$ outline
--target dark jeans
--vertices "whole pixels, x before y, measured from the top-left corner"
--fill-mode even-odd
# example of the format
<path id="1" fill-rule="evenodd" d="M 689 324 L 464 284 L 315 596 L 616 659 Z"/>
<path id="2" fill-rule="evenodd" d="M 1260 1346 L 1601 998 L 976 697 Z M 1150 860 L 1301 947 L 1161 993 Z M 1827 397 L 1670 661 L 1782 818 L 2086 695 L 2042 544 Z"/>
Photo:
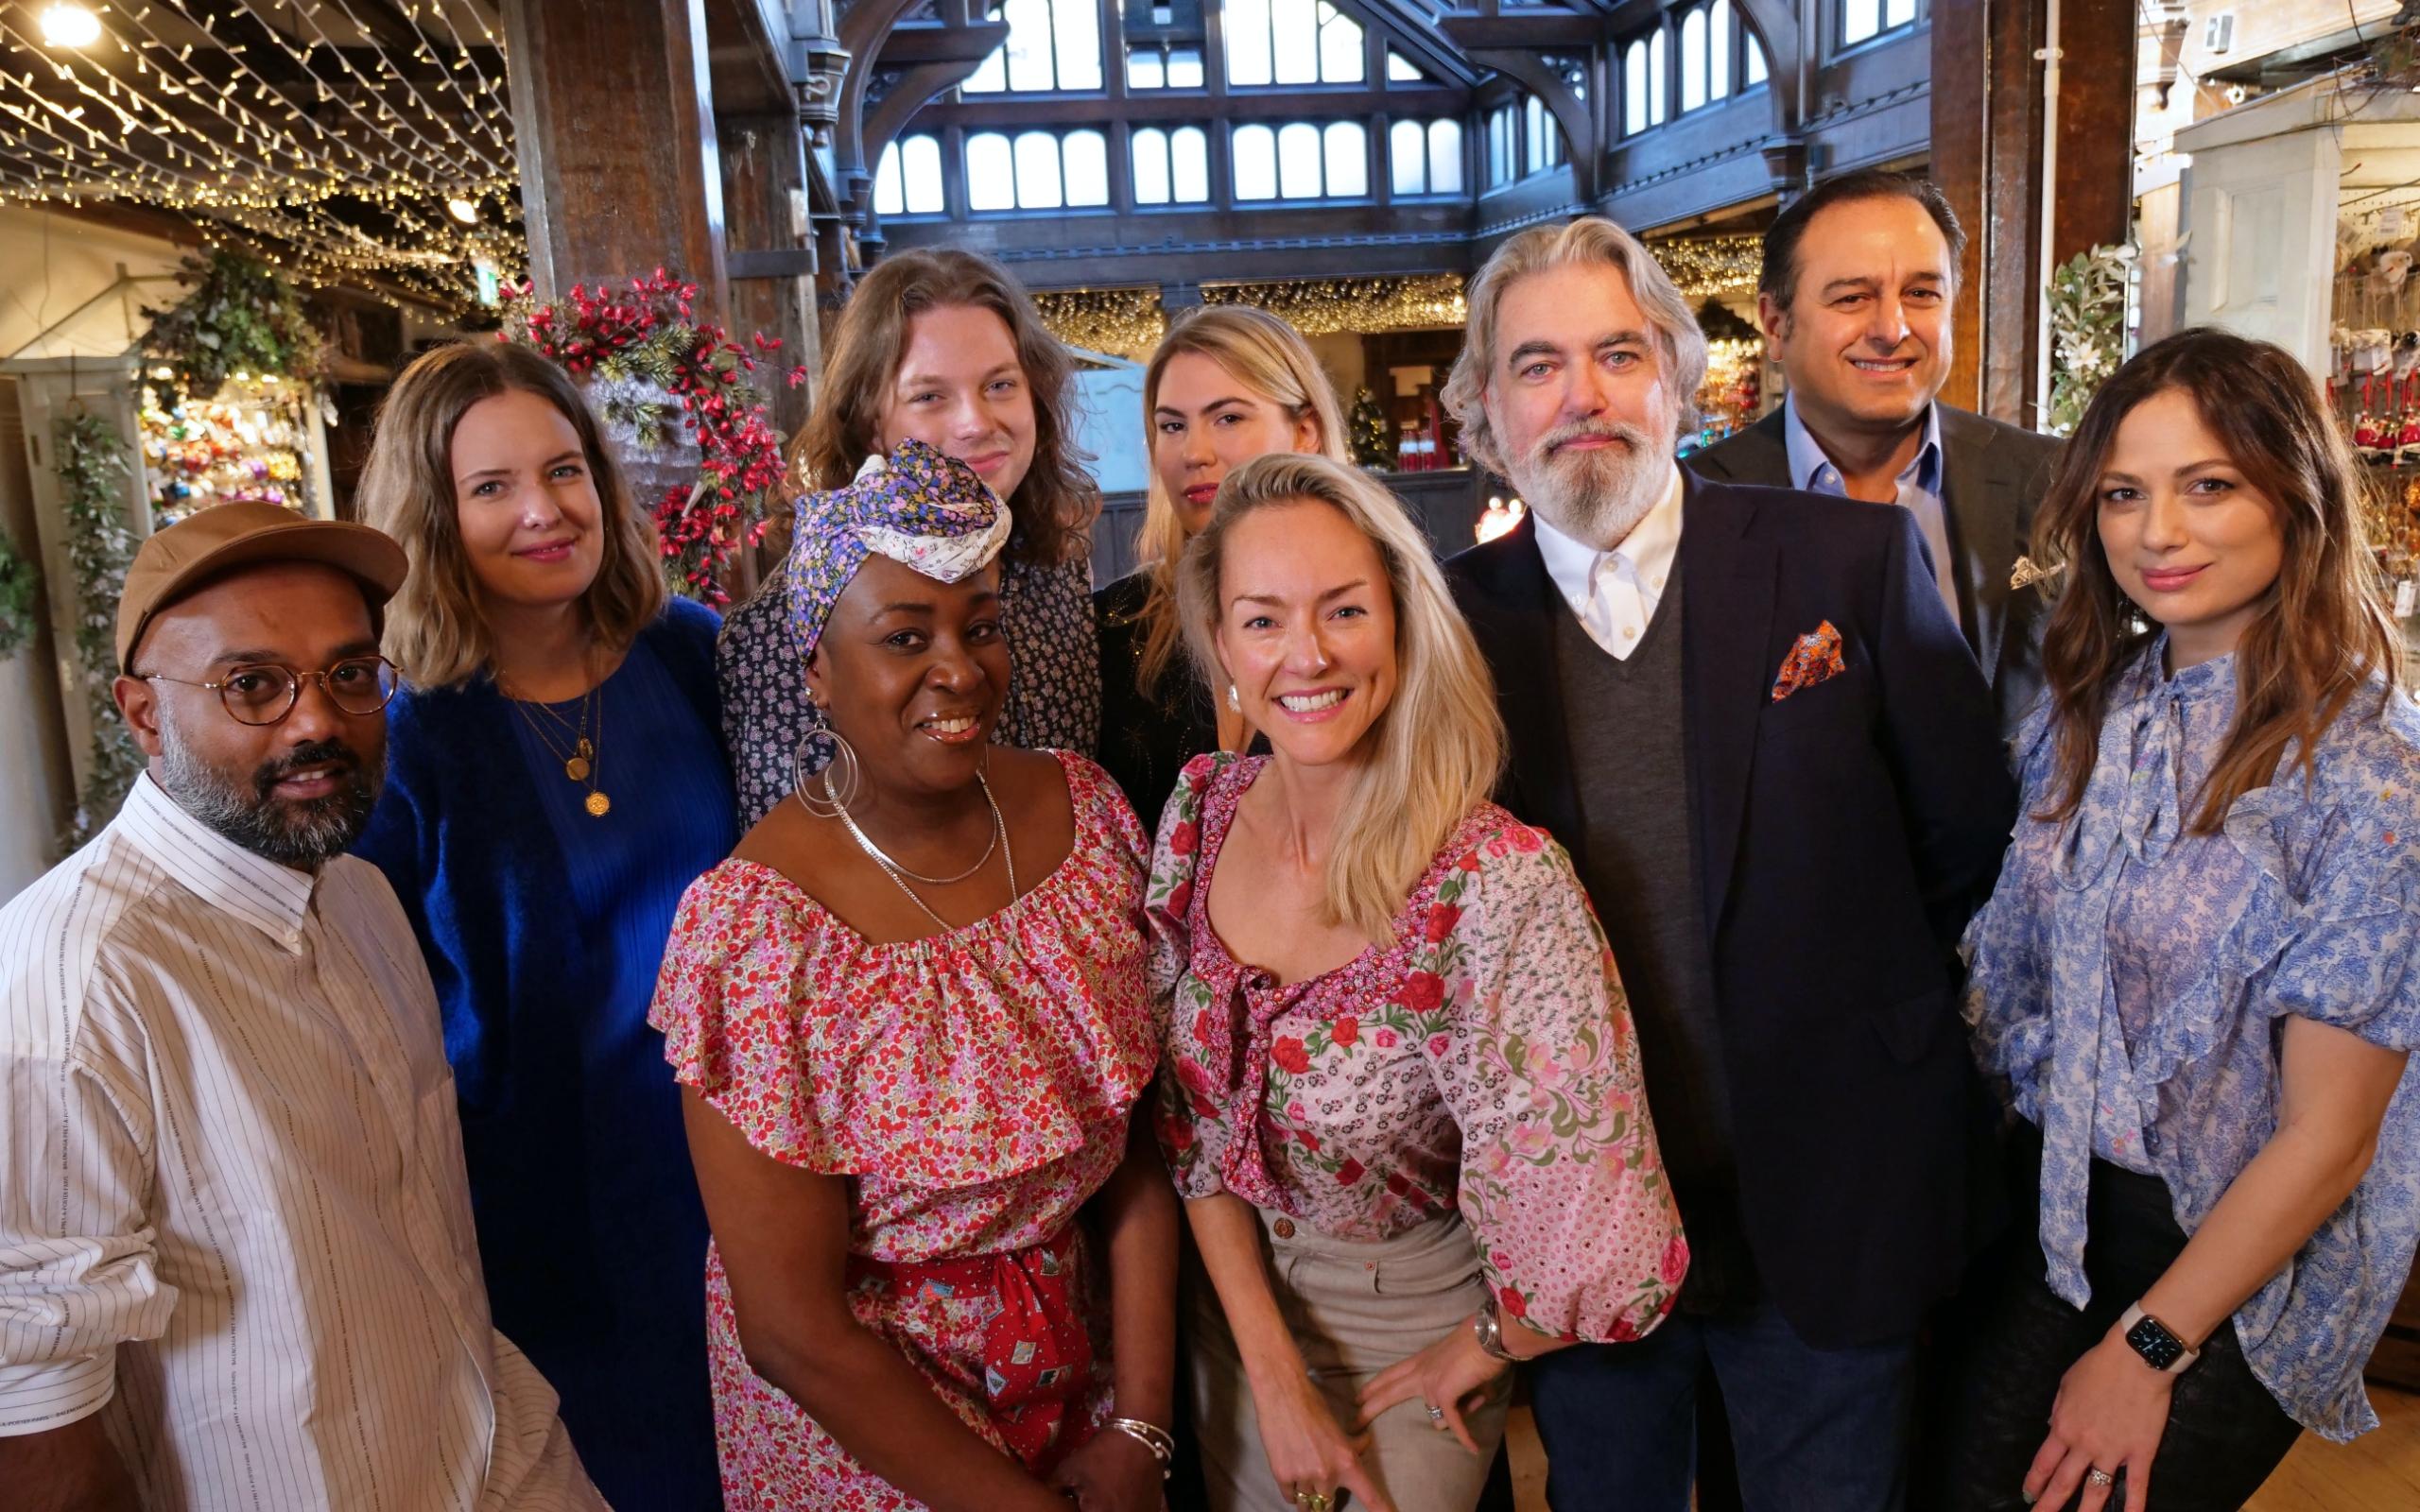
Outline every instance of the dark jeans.
<path id="1" fill-rule="evenodd" d="M 1547 1502 L 1554 1512 L 1687 1512 L 1697 1456 L 1696 1410 L 1700 1372 L 1709 1366 L 1724 1396 L 1744 1506 L 1751 1512 L 1897 1512 L 1906 1505 L 1914 1373 L 1913 1341 L 1827 1350 L 1806 1345 L 1769 1304 L 1739 1316 L 1672 1315 L 1644 1340 L 1621 1345 L 1578 1346 L 1540 1358 L 1527 1366 L 1537 1424 L 1548 1460 Z"/>
<path id="2" fill-rule="evenodd" d="M 2174 1262 L 2186 1244 L 2164 1182 L 2095 1160 L 2091 1168 L 2085 1271 L 2092 1300 L 2080 1312 L 2050 1292 L 2039 1243 L 2020 1233 L 1971 1314 L 1972 1338 L 1958 1342 L 1948 1386 L 1954 1395 L 1944 1446 L 1944 1483 L 1925 1503 L 1947 1512 L 2027 1512 L 2021 1483 L 2043 1441 L 2061 1379 Z M 2151 1512 L 2236 1512 L 2280 1464 L 2301 1431 L 2251 1372 L 2230 1322 L 2206 1340 L 2198 1362 L 2176 1379 L 2169 1422 L 2151 1472 Z M 2038 1212 L 2039 1135 L 2014 1142 L 2029 1201 L 2020 1211 Z M 2123 1506 L 2123 1475 L 2109 1505 Z"/>

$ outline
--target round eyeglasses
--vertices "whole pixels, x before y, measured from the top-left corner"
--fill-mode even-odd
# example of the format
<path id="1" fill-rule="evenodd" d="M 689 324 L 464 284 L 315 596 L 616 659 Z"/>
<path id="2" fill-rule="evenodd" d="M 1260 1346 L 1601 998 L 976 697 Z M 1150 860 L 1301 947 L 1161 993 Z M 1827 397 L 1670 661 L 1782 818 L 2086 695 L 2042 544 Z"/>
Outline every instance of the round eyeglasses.
<path id="1" fill-rule="evenodd" d="M 162 680 L 216 691 L 230 715 L 247 726 L 270 726 L 282 722 L 296 707 L 302 682 L 317 680 L 333 704 L 342 713 L 357 716 L 378 713 L 393 698 L 398 687 L 398 676 L 393 666 L 379 655 L 345 659 L 320 672 L 301 673 L 277 663 L 240 664 L 216 680 L 196 681 L 156 674 L 143 675 L 144 680 Z"/>

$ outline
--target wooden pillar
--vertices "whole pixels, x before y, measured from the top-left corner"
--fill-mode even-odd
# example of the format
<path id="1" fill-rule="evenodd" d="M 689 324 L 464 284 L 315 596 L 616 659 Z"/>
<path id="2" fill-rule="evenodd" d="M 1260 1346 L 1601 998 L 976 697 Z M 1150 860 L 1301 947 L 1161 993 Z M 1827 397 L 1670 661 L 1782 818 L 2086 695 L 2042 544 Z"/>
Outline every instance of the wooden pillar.
<path id="1" fill-rule="evenodd" d="M 2033 55 L 2043 44 L 2045 0 L 1945 0 L 1932 10 L 1932 177 L 1945 192 L 1969 234 L 1954 315 L 1952 365 L 1942 399 L 2013 423 L 2026 423 L 2034 370 L 2043 104 L 2041 66 Z"/>
<path id="2" fill-rule="evenodd" d="M 2096 246 L 2126 241 L 2134 219 L 2133 177 L 2138 17 L 2135 0 L 2061 0 L 2061 83 L 2058 105 L 2058 179 L 2051 253 L 2054 266 Z"/>
<path id="3" fill-rule="evenodd" d="M 807 220 L 804 132 L 794 112 L 724 117 L 718 122 L 733 332 L 740 339 L 758 332 L 782 339 L 778 368 L 804 365 L 812 371 L 820 358 L 812 317 L 818 259 Z M 806 420 L 807 389 L 790 387 L 769 371 L 766 385 L 773 421 L 786 435 L 794 435 Z"/>
<path id="4" fill-rule="evenodd" d="M 721 173 L 712 100 L 704 0 L 582 0 L 578 6 L 541 0 L 504 0 L 510 44 L 510 89 L 532 280 L 541 298 L 552 299 L 577 283 L 620 280 L 663 266 L 699 284 L 699 318 L 724 323 L 728 315 Z"/>
<path id="5" fill-rule="evenodd" d="M 2053 5 L 2058 12 L 2061 74 L 2057 112 L 2052 259 L 2060 262 L 2091 246 L 2124 240 L 2131 217 L 2135 12 L 2129 0 L 1942 0 L 1932 9 L 1932 176 L 1948 197 L 1970 235 L 1954 315 L 1953 363 L 1943 399 L 2013 423 L 2031 426 L 2037 420 L 2040 300 L 2050 271 L 2041 257 L 2046 146 L 2043 60 Z"/>

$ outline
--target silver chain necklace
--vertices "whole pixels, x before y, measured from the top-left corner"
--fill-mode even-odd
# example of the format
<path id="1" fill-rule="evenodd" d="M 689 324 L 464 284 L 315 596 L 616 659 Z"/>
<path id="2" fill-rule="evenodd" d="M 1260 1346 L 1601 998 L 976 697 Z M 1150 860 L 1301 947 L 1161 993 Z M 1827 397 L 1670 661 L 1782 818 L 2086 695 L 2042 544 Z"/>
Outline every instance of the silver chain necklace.
<path id="1" fill-rule="evenodd" d="M 948 879 L 931 878 L 906 869 L 873 842 L 838 799 L 827 768 L 822 777 L 826 799 L 834 804 L 848 833 L 858 846 L 924 913 L 944 931 L 955 929 L 924 901 L 909 884 L 909 878 L 932 885 L 948 885 L 971 877 L 988 863 L 995 850 L 1004 853 L 1011 902 L 1018 895 L 1012 846 L 1008 837 L 1004 817 L 980 770 L 977 781 L 994 819 L 994 840 L 977 862 L 961 873 Z"/>

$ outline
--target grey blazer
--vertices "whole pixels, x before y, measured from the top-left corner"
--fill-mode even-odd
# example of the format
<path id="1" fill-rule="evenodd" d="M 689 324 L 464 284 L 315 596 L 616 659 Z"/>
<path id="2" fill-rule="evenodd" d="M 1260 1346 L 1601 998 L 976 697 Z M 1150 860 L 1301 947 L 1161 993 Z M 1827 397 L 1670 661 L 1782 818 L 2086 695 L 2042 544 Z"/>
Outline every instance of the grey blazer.
<path id="1" fill-rule="evenodd" d="M 2043 603 L 2037 586 L 2013 591 L 2009 584 L 2016 559 L 2026 552 L 2036 507 L 2049 482 L 2063 442 L 1944 404 L 1939 406 L 1947 513 L 1962 631 L 1992 686 L 2002 733 L 2012 734 L 2041 690 L 2038 621 Z M 1800 486 L 1789 477 L 1783 410 L 1777 408 L 1754 425 L 1716 445 L 1685 457 L 1685 465 L 1710 481 L 1788 488 Z"/>

